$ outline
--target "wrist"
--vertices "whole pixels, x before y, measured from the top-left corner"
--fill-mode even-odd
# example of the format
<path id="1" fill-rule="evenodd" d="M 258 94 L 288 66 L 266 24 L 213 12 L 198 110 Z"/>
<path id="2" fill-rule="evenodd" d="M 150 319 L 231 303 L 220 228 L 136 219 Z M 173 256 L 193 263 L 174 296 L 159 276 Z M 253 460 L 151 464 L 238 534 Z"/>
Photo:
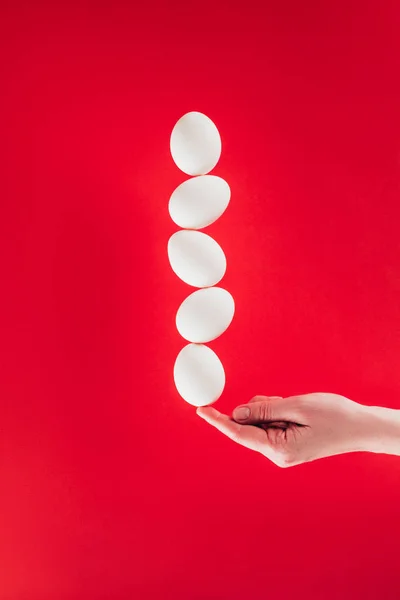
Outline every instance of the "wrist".
<path id="1" fill-rule="evenodd" d="M 400 456 L 400 410 L 391 409 L 383 407 L 369 406 L 364 406 L 363 450 L 368 452 L 390 454 Z"/>

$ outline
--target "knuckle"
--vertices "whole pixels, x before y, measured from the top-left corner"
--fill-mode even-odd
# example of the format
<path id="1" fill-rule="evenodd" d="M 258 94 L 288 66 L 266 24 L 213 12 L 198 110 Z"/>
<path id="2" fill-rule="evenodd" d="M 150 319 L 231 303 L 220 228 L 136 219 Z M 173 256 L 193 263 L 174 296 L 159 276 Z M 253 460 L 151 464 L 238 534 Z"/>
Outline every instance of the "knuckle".
<path id="1" fill-rule="evenodd" d="M 287 468 L 293 466 L 297 463 L 297 459 L 294 453 L 287 451 L 283 451 L 281 452 L 277 452 L 275 460 L 275 464 L 281 468 Z"/>
<path id="2" fill-rule="evenodd" d="M 248 402 L 259 402 L 263 400 L 264 400 L 265 396 L 260 395 L 256 395 Z"/>
<path id="3" fill-rule="evenodd" d="M 260 412 L 259 416 L 261 420 L 267 422 L 271 420 L 271 406 L 270 402 L 266 401 L 264 401 L 261 405 L 260 403 L 259 412 Z"/>
<path id="4" fill-rule="evenodd" d="M 240 444 L 241 442 L 241 437 L 239 433 L 240 432 L 236 432 L 232 434 L 231 438 L 235 443 Z"/>
<path id="5" fill-rule="evenodd" d="M 231 439 L 235 442 L 239 444 L 243 443 L 242 442 L 242 426 L 241 426 L 233 432 L 231 436 Z"/>
<path id="6" fill-rule="evenodd" d="M 301 395 L 303 396 L 299 396 L 295 397 L 295 405 L 296 409 L 301 411 L 303 410 L 307 410 L 310 404 L 310 398 L 306 395 Z"/>

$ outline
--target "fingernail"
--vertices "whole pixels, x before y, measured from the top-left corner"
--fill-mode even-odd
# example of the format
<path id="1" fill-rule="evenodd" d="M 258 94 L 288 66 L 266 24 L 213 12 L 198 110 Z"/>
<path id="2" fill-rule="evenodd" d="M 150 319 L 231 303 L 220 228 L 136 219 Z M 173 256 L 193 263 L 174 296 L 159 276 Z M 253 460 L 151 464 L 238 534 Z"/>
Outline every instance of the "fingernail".
<path id="1" fill-rule="evenodd" d="M 248 407 L 242 407 L 235 409 L 233 414 L 234 418 L 239 420 L 243 420 L 247 419 L 250 415 L 250 408 Z"/>

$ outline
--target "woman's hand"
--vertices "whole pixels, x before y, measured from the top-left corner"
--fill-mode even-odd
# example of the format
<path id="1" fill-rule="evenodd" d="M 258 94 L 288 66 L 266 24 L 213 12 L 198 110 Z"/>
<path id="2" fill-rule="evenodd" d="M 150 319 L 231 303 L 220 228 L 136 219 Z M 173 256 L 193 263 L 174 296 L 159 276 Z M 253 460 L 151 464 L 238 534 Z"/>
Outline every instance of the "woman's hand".
<path id="1" fill-rule="evenodd" d="M 400 411 L 377 407 L 370 407 L 359 404 L 343 396 L 327 393 L 314 393 L 286 398 L 279 397 L 255 396 L 249 403 L 236 408 L 231 418 L 221 413 L 212 407 L 198 407 L 197 414 L 230 438 L 243 446 L 261 453 L 280 467 L 292 466 L 330 456 L 351 452 L 361 451 L 380 452 L 400 455 Z"/>

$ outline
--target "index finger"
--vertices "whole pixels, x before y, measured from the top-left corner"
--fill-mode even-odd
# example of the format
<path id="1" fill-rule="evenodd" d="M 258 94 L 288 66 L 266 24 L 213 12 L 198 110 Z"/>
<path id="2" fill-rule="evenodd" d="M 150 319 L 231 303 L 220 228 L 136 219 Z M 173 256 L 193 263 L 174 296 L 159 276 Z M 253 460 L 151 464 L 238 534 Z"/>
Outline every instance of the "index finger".
<path id="1" fill-rule="evenodd" d="M 255 451 L 261 451 L 261 445 L 265 440 L 265 436 L 260 429 L 251 425 L 244 425 L 237 423 L 228 416 L 220 412 L 212 407 L 208 406 L 206 407 L 198 407 L 196 411 L 198 415 L 235 442 Z"/>

